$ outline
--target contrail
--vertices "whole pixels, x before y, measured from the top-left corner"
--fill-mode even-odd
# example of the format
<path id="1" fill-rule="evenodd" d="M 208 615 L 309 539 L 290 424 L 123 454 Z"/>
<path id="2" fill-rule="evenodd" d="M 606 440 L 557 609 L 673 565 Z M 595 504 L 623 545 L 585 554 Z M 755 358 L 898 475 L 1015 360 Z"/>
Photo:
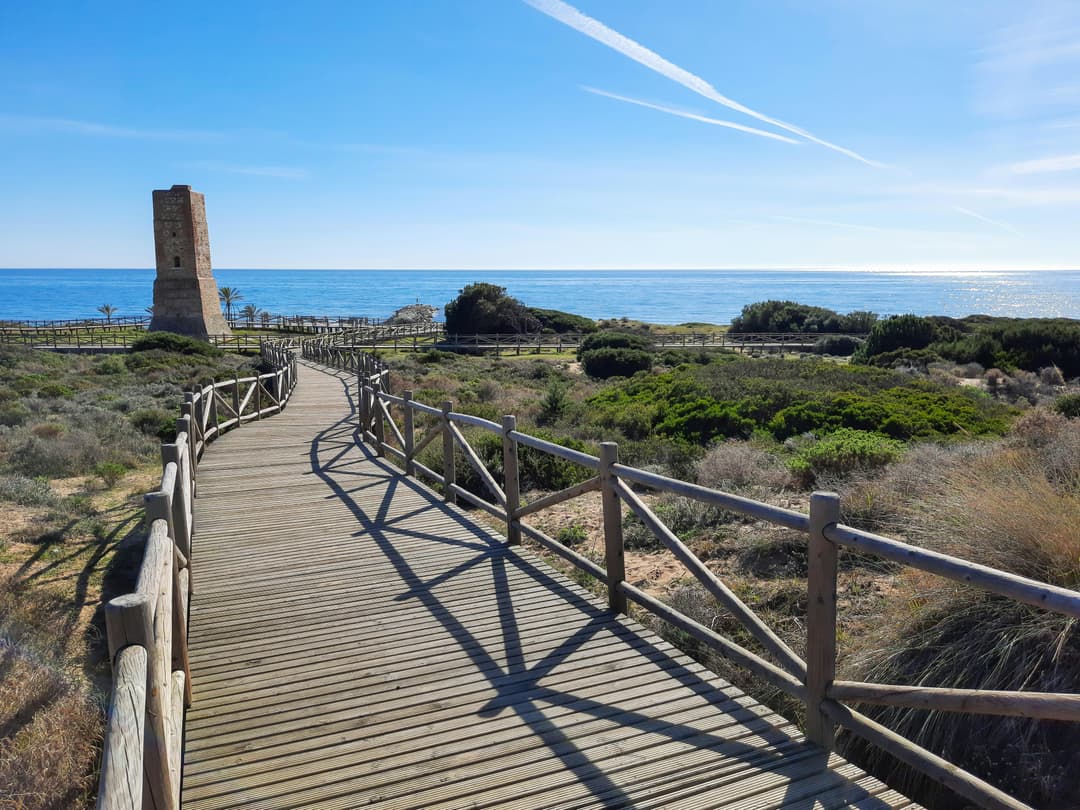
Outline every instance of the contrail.
<path id="1" fill-rule="evenodd" d="M 694 113 L 665 106 L 630 97 L 620 95 L 588 86 L 581 86 L 584 91 L 597 95 L 655 110 L 696 121 L 733 129 L 767 138 L 797 145 L 802 142 L 785 136 L 729 121 L 711 118 Z"/>
<path id="2" fill-rule="evenodd" d="M 954 206 L 954 210 L 960 213 L 1014 234 L 1020 235 L 1019 231 L 1009 224 L 989 218 L 974 211 L 960 206 Z"/>
<path id="3" fill-rule="evenodd" d="M 758 112 L 723 95 L 705 80 L 674 64 L 637 42 L 611 29 L 599 21 L 586 15 L 561 0 L 523 0 L 529 5 L 541 12 L 638 62 L 648 68 L 719 104 L 794 134 L 868 165 L 880 168 L 891 168 L 886 164 L 866 158 L 854 151 L 822 139 L 801 128 Z"/>

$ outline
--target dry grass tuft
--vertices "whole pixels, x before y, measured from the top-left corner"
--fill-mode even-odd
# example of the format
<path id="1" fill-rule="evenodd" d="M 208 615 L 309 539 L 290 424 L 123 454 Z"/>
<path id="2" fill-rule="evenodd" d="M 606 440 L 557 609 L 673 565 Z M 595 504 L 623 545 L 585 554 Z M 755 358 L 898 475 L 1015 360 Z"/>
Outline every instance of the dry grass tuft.
<path id="1" fill-rule="evenodd" d="M 1035 409 L 1020 420 L 1013 435 L 990 451 L 951 459 L 931 474 L 931 484 L 897 508 L 896 519 L 906 526 L 909 538 L 922 545 L 1035 579 L 1070 588 L 1080 587 L 1080 434 L 1065 420 Z M 913 571 L 905 573 L 895 598 L 885 601 L 878 632 L 860 640 L 853 659 L 857 677 L 874 682 L 979 689 L 1080 693 L 1080 637 L 1072 620 Z M 1073 777 L 1080 748 L 1080 729 L 1076 724 L 898 709 L 876 708 L 868 712 L 884 724 L 1035 806 L 1080 806 L 1080 784 Z M 950 801 L 934 794 L 924 780 L 900 768 L 890 776 L 909 789 L 944 807 Z M 862 750 L 860 755 L 874 759 L 873 751 Z M 879 760 L 886 773 L 893 767 Z"/>
<path id="2" fill-rule="evenodd" d="M 18 650 L 0 639 L 0 807 L 4 810 L 45 810 L 49 808 L 74 808 L 86 806 L 94 792 L 94 766 L 99 753 L 102 718 L 101 707 L 85 684 L 56 665 Z"/>

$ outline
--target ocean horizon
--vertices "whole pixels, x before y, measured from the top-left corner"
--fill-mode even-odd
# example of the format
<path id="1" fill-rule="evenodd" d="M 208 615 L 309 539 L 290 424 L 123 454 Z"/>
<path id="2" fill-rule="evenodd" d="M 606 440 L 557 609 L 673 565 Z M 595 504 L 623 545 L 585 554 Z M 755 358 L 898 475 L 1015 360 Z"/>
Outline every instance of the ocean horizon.
<path id="1" fill-rule="evenodd" d="M 696 322 L 727 324 L 749 303 L 770 299 L 785 299 L 845 312 L 868 309 L 882 315 L 907 313 L 960 317 L 973 314 L 1014 317 L 1080 317 L 1080 270 L 820 270 L 783 269 L 761 270 L 671 270 L 609 269 L 587 270 L 419 270 L 214 269 L 216 284 L 240 290 L 241 306 L 249 303 L 277 315 L 308 315 L 385 317 L 406 304 L 421 303 L 443 308 L 469 282 L 497 283 L 528 306 L 562 310 L 593 318 L 627 318 L 665 324 Z M 141 316 L 152 303 L 155 271 L 151 269 L 0 269 L 0 320 L 98 318 L 97 307 L 107 303 L 116 308 L 116 315 Z"/>

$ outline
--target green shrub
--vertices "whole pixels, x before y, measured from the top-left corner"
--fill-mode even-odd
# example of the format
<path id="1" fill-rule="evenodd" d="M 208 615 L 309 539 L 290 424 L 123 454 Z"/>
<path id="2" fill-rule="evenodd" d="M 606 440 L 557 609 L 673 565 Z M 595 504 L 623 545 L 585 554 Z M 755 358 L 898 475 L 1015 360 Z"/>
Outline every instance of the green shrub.
<path id="1" fill-rule="evenodd" d="M 591 377 L 602 379 L 618 376 L 629 377 L 640 371 L 644 371 L 652 368 L 653 354 L 644 350 L 625 348 L 598 348 L 585 351 L 579 355 L 583 370 Z"/>
<path id="2" fill-rule="evenodd" d="M 176 433 L 175 424 L 175 417 L 162 409 L 154 408 L 144 408 L 133 412 L 128 416 L 135 428 L 147 435 L 159 438 L 165 442 L 173 441 Z"/>
<path id="3" fill-rule="evenodd" d="M 846 316 L 829 309 L 789 301 L 769 300 L 744 306 L 741 314 L 732 321 L 730 331 L 737 333 L 792 333 L 815 332 L 831 333 L 846 332 L 867 332 L 878 318 L 873 312 L 853 312 Z"/>
<path id="4" fill-rule="evenodd" d="M 577 358 L 583 361 L 583 357 L 586 352 L 607 348 L 614 349 L 629 349 L 643 351 L 653 351 L 653 343 L 647 338 L 633 333 L 621 331 L 601 331 L 590 334 L 583 338 L 577 350 Z"/>
<path id="5" fill-rule="evenodd" d="M 842 428 L 799 449 L 790 463 L 792 471 L 810 484 L 821 473 L 840 475 L 882 467 L 900 458 L 903 450 L 903 443 L 877 433 L 846 428 Z"/>
<path id="6" fill-rule="evenodd" d="M 0 426 L 17 426 L 25 422 L 30 417 L 31 413 L 25 405 L 18 401 L 0 403 Z"/>
<path id="7" fill-rule="evenodd" d="M 114 486 L 123 478 L 127 471 L 124 465 L 114 461 L 106 461 L 100 463 L 95 467 L 94 472 L 102 481 L 106 487 L 110 488 Z"/>
<path id="8" fill-rule="evenodd" d="M 25 506 L 46 506 L 57 502 L 57 495 L 51 488 L 48 480 L 40 477 L 31 477 L 16 474 L 0 476 L 0 500 L 7 501 Z"/>
<path id="9" fill-rule="evenodd" d="M 925 372 L 931 364 L 943 361 L 944 357 L 929 349 L 913 349 L 903 348 L 882 353 L 866 359 L 865 363 L 872 366 L 889 369 L 904 368 L 914 368 Z"/>
<path id="10" fill-rule="evenodd" d="M 697 443 L 703 444 L 718 437 L 733 438 L 749 438 L 755 426 L 753 420 L 741 416 L 734 405 L 703 398 L 693 401 L 680 403 L 668 409 L 664 418 L 655 428 L 659 433 L 678 437 Z"/>
<path id="11" fill-rule="evenodd" d="M 437 349 L 429 349 L 418 355 L 417 360 L 423 364 L 436 364 L 454 360 L 456 356 L 453 352 L 442 351 Z"/>
<path id="12" fill-rule="evenodd" d="M 127 367 L 123 356 L 118 354 L 111 354 L 103 357 L 94 365 L 93 369 L 94 373 L 102 375 L 113 375 L 122 374 L 127 372 Z"/>
<path id="13" fill-rule="evenodd" d="M 588 333 L 595 332 L 598 327 L 592 319 L 570 313 L 555 310 L 527 307 L 527 311 L 538 321 L 543 332 L 563 334 L 568 333 Z"/>
<path id="14" fill-rule="evenodd" d="M 572 547 L 584 543 L 588 538 L 587 533 L 583 527 L 575 523 L 569 526 L 559 529 L 555 537 L 558 542 L 566 546 Z"/>
<path id="15" fill-rule="evenodd" d="M 551 424 L 564 414 L 569 404 L 566 385 L 558 379 L 552 379 L 540 403 L 540 421 L 545 424 Z"/>
<path id="16" fill-rule="evenodd" d="M 74 396 L 74 390 L 69 386 L 56 382 L 47 382 L 38 389 L 38 396 L 42 398 L 69 398 Z"/>
<path id="17" fill-rule="evenodd" d="M 1064 394 L 1053 401 L 1051 406 L 1055 411 L 1071 419 L 1080 419 L 1080 393 Z"/>
<path id="18" fill-rule="evenodd" d="M 853 360 L 857 362 L 865 362 L 873 356 L 899 349 L 925 349 L 937 338 L 937 328 L 931 319 L 910 314 L 906 314 L 878 321 L 873 326 L 866 341 L 854 355 Z"/>
<path id="19" fill-rule="evenodd" d="M 851 356 L 858 349 L 861 344 L 857 339 L 846 336 L 828 336 L 818 340 L 811 349 L 812 353 L 835 356 Z"/>
<path id="20" fill-rule="evenodd" d="M 156 350 L 188 355 L 193 355 L 211 358 L 216 358 L 222 356 L 222 351 L 207 342 L 201 341 L 190 337 L 168 332 L 153 332 L 139 338 L 132 344 L 131 349 L 133 353 L 147 352 Z"/>

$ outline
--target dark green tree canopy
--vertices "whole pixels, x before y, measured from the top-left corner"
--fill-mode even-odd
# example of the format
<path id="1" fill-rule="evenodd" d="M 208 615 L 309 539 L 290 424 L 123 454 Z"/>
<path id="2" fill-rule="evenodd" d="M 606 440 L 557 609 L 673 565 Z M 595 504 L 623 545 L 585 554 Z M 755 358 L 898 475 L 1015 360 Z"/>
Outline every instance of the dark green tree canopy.
<path id="1" fill-rule="evenodd" d="M 450 334 L 496 334 L 537 332 L 540 328 L 540 323 L 519 300 L 507 295 L 504 287 L 488 283 L 473 283 L 460 290 L 458 297 L 445 305 L 446 331 Z"/>
<path id="2" fill-rule="evenodd" d="M 744 306 L 741 315 L 734 319 L 730 331 L 738 333 L 790 333 L 817 332 L 824 333 L 867 332 L 878 318 L 874 312 L 858 311 L 843 315 L 829 309 L 790 301 L 769 300 Z"/>

